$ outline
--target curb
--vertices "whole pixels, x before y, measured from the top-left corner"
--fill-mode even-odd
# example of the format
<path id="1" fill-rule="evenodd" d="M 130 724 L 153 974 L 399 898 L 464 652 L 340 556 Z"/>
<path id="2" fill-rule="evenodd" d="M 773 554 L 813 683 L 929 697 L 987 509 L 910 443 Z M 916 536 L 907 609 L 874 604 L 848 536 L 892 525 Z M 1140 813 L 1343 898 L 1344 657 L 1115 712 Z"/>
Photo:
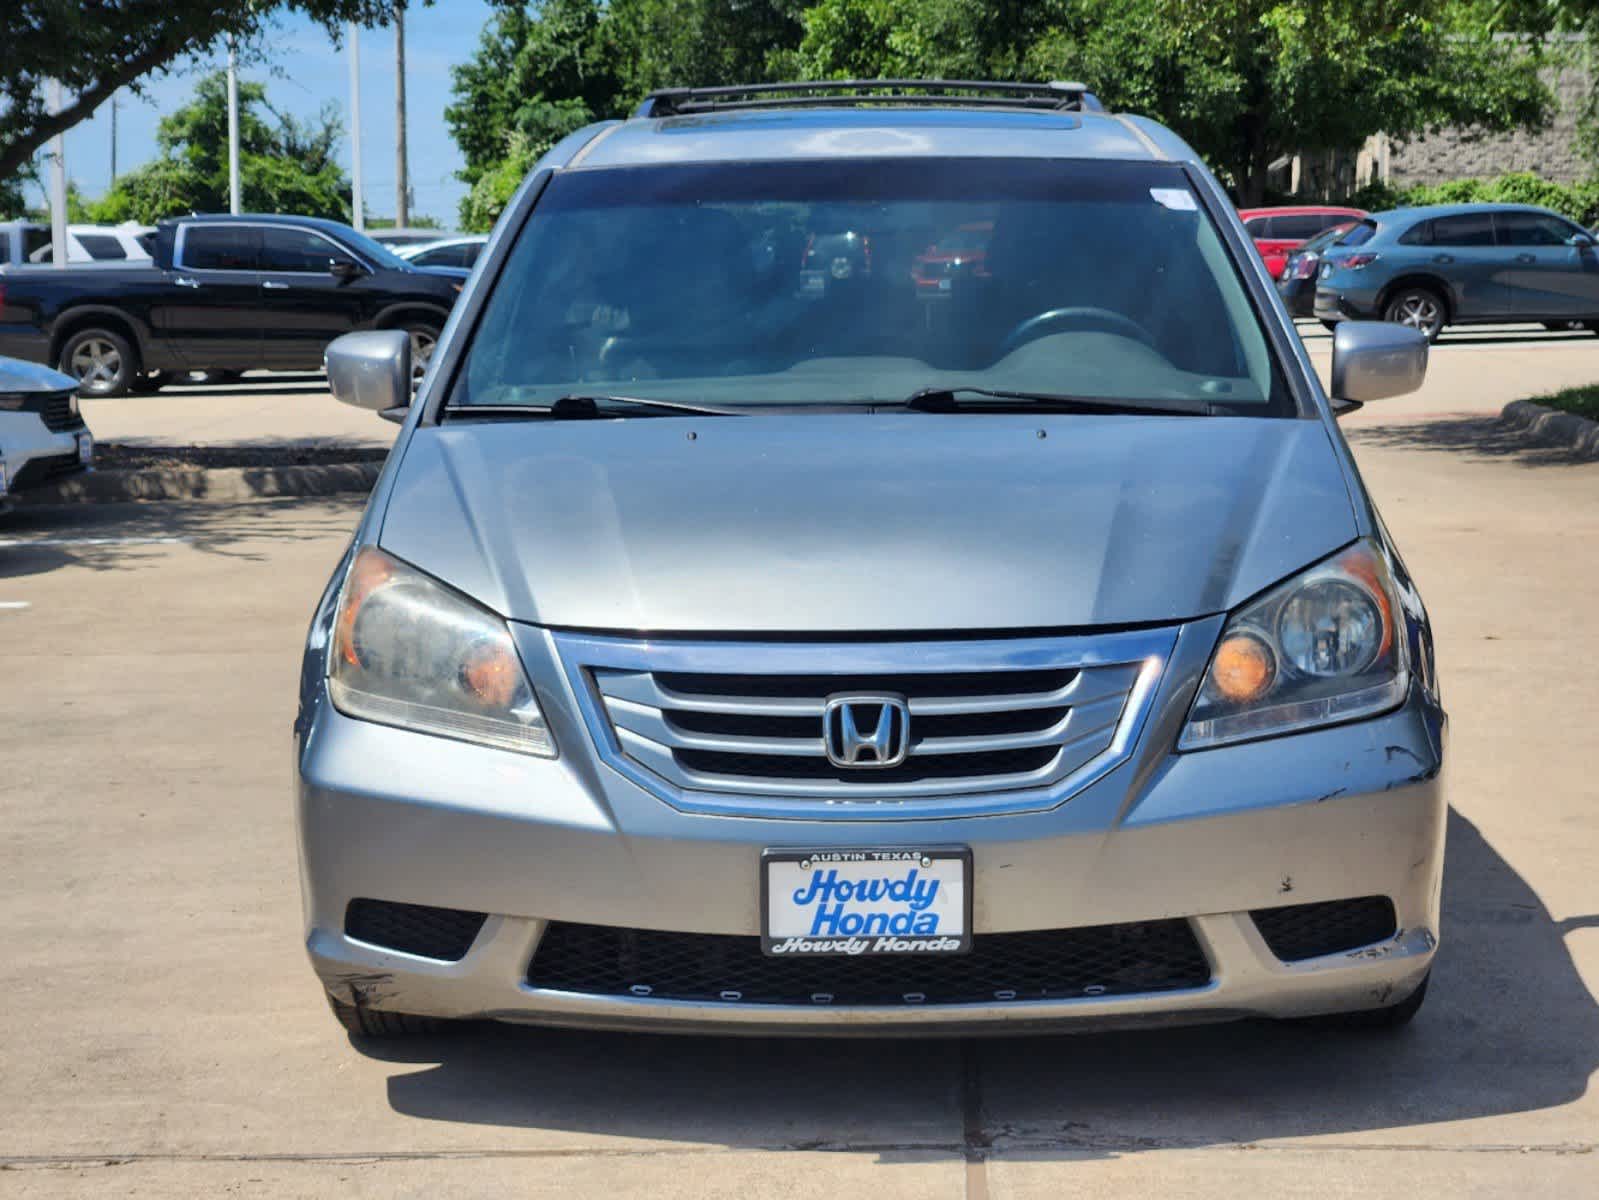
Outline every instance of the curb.
<path id="1" fill-rule="evenodd" d="M 380 462 L 243 468 L 120 470 L 90 471 L 16 496 L 18 506 L 37 506 L 70 503 L 109 503 L 156 500 L 196 500 L 214 502 L 237 502 L 263 498 L 323 496 L 370 491 L 384 465 Z"/>
<path id="2" fill-rule="evenodd" d="M 1582 457 L 1599 458 L 1599 422 L 1575 414 L 1562 412 L 1525 400 L 1518 400 L 1506 405 L 1500 417 L 1501 424 L 1529 435 L 1540 442 L 1569 448 Z"/>

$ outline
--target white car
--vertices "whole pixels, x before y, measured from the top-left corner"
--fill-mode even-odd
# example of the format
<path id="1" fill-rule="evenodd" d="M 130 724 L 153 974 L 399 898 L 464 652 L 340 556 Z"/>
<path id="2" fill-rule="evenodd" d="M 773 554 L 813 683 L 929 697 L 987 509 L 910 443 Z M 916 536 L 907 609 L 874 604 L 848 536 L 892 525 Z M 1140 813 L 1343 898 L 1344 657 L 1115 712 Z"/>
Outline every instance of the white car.
<path id="1" fill-rule="evenodd" d="M 151 261 L 150 245 L 155 234 L 152 227 L 130 222 L 115 226 L 75 224 L 67 226 L 67 255 L 69 264 L 102 262 L 135 263 Z M 42 264 L 52 262 L 51 231 L 49 225 L 26 221 L 0 222 L 0 264 Z"/>
<path id="2" fill-rule="evenodd" d="M 419 267 L 451 267 L 471 270 L 488 239 L 486 235 L 463 235 L 426 243 L 396 247 L 396 254 Z"/>
<path id="3" fill-rule="evenodd" d="M 76 379 L 49 368 L 12 358 L 0 357 L 0 509 L 19 492 L 86 470 L 93 458 L 93 440 L 80 413 Z"/>

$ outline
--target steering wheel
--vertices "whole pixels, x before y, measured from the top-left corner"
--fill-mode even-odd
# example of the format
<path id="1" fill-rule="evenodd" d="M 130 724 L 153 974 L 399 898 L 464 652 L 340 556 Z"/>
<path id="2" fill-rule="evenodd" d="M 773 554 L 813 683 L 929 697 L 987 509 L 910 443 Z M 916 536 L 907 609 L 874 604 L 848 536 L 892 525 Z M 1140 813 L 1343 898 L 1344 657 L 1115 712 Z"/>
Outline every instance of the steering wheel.
<path id="1" fill-rule="evenodd" d="M 1000 345 L 999 356 L 1004 357 L 1026 343 L 1051 334 L 1072 329 L 1096 330 L 1130 337 L 1158 351 L 1154 337 L 1145 327 L 1121 313 L 1095 306 L 1073 306 L 1053 309 L 1026 319 L 1013 328 Z"/>

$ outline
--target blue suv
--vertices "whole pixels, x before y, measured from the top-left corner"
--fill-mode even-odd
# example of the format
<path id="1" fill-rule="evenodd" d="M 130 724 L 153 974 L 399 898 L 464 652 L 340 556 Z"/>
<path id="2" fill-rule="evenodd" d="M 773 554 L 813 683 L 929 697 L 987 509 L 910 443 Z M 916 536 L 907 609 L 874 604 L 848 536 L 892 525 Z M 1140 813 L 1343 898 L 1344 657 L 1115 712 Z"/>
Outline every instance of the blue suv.
<path id="1" fill-rule="evenodd" d="M 1593 234 L 1550 210 L 1530 206 L 1467 204 L 1400 208 L 1368 217 L 1323 256 L 1314 299 L 1314 316 L 1328 323 L 1351 319 L 1382 319 L 1414 326 L 1434 341 L 1446 325 L 1497 322 L 1537 322 L 1560 328 L 1578 322 L 1599 333 L 1599 259 Z"/>

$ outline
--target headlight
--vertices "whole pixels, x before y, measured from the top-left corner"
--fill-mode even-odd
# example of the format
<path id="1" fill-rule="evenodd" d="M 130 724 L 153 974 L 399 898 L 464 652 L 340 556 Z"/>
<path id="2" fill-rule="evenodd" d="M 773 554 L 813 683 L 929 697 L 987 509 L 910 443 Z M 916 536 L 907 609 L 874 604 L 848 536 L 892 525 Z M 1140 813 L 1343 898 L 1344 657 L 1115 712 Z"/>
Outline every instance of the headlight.
<path id="1" fill-rule="evenodd" d="M 1371 542 L 1362 541 L 1282 585 L 1232 615 L 1227 622 L 1177 748 L 1191 750 L 1296 731 L 1377 714 L 1400 704 L 1408 686 L 1405 640 L 1399 621 L 1395 590 L 1386 559 Z"/>
<path id="2" fill-rule="evenodd" d="M 343 585 L 329 652 L 328 683 L 333 705 L 346 716 L 544 757 L 554 757 L 556 751 L 504 620 L 428 576 L 371 546 L 356 554 Z"/>

